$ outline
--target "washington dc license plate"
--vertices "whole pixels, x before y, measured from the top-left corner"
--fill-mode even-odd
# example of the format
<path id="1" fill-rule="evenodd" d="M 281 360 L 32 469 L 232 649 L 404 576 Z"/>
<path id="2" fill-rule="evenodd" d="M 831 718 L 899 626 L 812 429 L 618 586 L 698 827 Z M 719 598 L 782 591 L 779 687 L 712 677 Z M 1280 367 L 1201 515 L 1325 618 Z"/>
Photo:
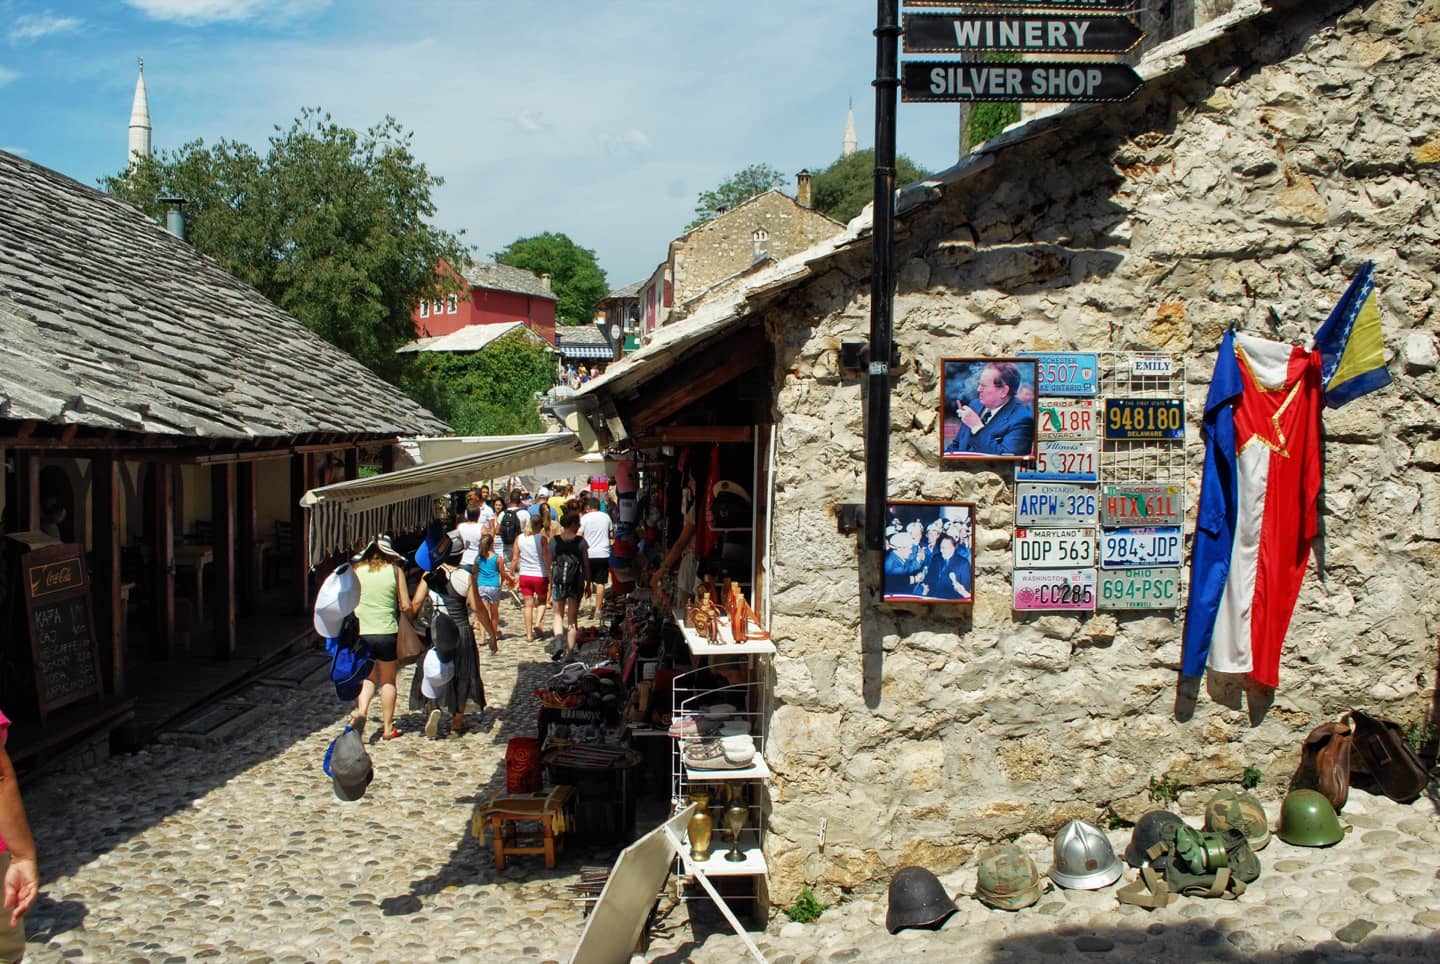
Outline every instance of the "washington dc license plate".
<path id="1" fill-rule="evenodd" d="M 1101 407 L 1098 399 L 1050 399 L 1042 398 L 1038 405 L 1039 439 L 1094 439 L 1099 436 Z"/>
<path id="2" fill-rule="evenodd" d="M 1095 609 L 1097 577 L 1096 569 L 1090 568 L 1063 570 L 1017 570 L 1013 572 L 1013 608 L 1022 611 L 1089 611 Z"/>
<path id="3" fill-rule="evenodd" d="M 1110 484 L 1102 487 L 1100 502 L 1100 521 L 1104 526 L 1177 526 L 1181 524 L 1184 510 L 1180 484 L 1135 483 L 1131 484 Z"/>
<path id="4" fill-rule="evenodd" d="M 1177 567 L 1181 565 L 1183 544 L 1181 529 L 1168 527 L 1104 530 L 1101 535 L 1100 566 L 1106 569 L 1117 569 L 1137 567 Z"/>
<path id="5" fill-rule="evenodd" d="M 1120 570 L 1101 570 L 1097 608 L 1105 610 L 1178 609 L 1180 597 L 1181 568 L 1139 568 Z"/>
<path id="6" fill-rule="evenodd" d="M 1062 526 L 1093 525 L 1096 519 L 1097 503 L 1097 489 L 1093 486 L 1059 483 L 1017 483 L 1016 488 L 1015 526 Z"/>
<path id="7" fill-rule="evenodd" d="M 1034 528 L 1016 527 L 1012 548 L 1015 569 L 1036 568 L 1066 568 L 1095 565 L 1095 530 L 1091 528 Z"/>
<path id="8" fill-rule="evenodd" d="M 1053 481 L 1098 482 L 1099 450 L 1099 441 L 1042 440 L 1037 442 L 1037 456 L 1033 469 L 1019 469 L 1016 473 L 1016 481 Z"/>

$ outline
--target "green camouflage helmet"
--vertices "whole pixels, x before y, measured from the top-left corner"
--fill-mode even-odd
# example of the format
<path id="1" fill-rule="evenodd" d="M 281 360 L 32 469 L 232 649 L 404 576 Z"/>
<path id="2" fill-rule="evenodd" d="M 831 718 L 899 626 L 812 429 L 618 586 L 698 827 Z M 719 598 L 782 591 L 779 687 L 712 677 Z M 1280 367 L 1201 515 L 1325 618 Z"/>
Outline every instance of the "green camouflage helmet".
<path id="1" fill-rule="evenodd" d="M 1267 816 L 1260 801 L 1250 793 L 1225 790 L 1214 795 L 1205 808 L 1204 830 L 1218 832 L 1233 828 L 1244 833 L 1252 850 L 1259 851 L 1267 845 L 1270 839 Z"/>
<path id="2" fill-rule="evenodd" d="M 1332 845 L 1343 838 L 1344 833 L 1334 809 L 1326 798 L 1318 791 L 1307 789 L 1298 789 L 1290 792 L 1283 802 L 1277 834 L 1284 842 L 1298 846 L 1321 847 Z"/>
<path id="3" fill-rule="evenodd" d="M 1014 844 L 1003 844 L 988 848 L 980 856 L 977 878 L 976 897 L 989 906 L 1006 910 L 1018 910 L 1036 903 L 1041 895 L 1039 872 L 1033 860 Z"/>

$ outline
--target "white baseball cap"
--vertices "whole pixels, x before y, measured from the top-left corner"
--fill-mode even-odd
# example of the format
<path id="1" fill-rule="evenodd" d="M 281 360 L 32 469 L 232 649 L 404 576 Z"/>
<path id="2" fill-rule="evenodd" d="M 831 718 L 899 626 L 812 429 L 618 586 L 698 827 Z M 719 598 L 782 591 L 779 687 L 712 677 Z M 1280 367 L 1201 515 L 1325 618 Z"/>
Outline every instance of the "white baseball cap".
<path id="1" fill-rule="evenodd" d="M 447 683 L 453 678 L 455 667 L 453 662 L 445 662 L 441 660 L 437 651 L 432 648 L 427 652 L 422 666 L 423 676 L 421 686 L 422 695 L 429 699 L 439 698 L 440 692 Z"/>

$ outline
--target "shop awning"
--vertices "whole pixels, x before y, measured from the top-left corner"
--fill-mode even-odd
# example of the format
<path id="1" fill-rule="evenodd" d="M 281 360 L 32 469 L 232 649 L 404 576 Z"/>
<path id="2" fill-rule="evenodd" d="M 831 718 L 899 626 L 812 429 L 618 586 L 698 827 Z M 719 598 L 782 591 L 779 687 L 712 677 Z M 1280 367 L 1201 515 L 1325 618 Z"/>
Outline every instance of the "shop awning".
<path id="1" fill-rule="evenodd" d="M 484 450 L 377 476 L 347 481 L 309 490 L 299 502 L 309 512 L 310 562 L 313 566 L 335 551 L 348 550 L 382 532 L 407 531 L 426 525 L 436 514 L 435 497 L 466 487 L 473 481 L 520 473 L 532 467 L 568 460 L 582 453 L 581 443 L 575 433 L 562 433 L 494 438 L 483 441 L 494 445 Z"/>
<path id="2" fill-rule="evenodd" d="M 563 357 L 579 359 L 591 359 L 608 360 L 613 359 L 614 352 L 609 346 L 597 345 L 566 345 L 562 344 L 555 350 Z"/>

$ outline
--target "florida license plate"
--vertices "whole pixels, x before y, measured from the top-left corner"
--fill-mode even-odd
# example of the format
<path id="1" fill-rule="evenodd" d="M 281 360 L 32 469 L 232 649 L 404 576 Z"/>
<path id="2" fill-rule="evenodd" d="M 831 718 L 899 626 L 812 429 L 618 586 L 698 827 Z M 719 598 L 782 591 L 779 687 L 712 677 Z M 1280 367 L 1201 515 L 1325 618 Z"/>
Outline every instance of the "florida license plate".
<path id="1" fill-rule="evenodd" d="M 1099 436 L 1101 407 L 1098 399 L 1049 399 L 1041 397 L 1038 406 L 1038 426 L 1040 439 L 1094 439 Z"/>
<path id="2" fill-rule="evenodd" d="M 1016 470 L 1016 481 L 1049 481 L 1098 482 L 1099 441 L 1042 440 L 1037 442 L 1037 455 L 1033 468 Z"/>
<path id="3" fill-rule="evenodd" d="M 1095 565 L 1095 528 L 1038 528 L 1016 527 L 1013 543 L 1013 559 L 1015 569 L 1042 568 L 1069 568 Z"/>
<path id="4" fill-rule="evenodd" d="M 1184 440 L 1184 406 L 1182 398 L 1106 398 L 1105 405 L 1103 434 L 1106 439 L 1123 440 Z"/>
<path id="5" fill-rule="evenodd" d="M 1061 483 L 1018 483 L 1016 487 L 1015 526 L 1068 526 L 1091 525 L 1095 524 L 1098 498 L 1096 486 Z"/>
<path id="6" fill-rule="evenodd" d="M 1023 611 L 1090 611 L 1095 609 L 1096 599 L 1097 571 L 1091 567 L 1065 570 L 1015 570 L 1012 575 L 1013 585 L 1013 609 Z"/>
<path id="7" fill-rule="evenodd" d="M 1138 568 L 1121 570 L 1101 570 L 1096 608 L 1105 610 L 1177 609 L 1180 604 L 1181 568 Z"/>
<path id="8" fill-rule="evenodd" d="M 1133 484 L 1108 484 L 1102 487 L 1099 503 L 1101 524 L 1107 526 L 1177 526 L 1181 524 L 1184 511 L 1181 486 L 1177 484 L 1157 483 L 1137 483 Z"/>
<path id="9" fill-rule="evenodd" d="M 1180 527 L 1156 527 L 1152 528 L 1130 528 L 1101 531 L 1100 566 L 1105 569 L 1179 567 L 1182 562 L 1183 541 Z"/>

